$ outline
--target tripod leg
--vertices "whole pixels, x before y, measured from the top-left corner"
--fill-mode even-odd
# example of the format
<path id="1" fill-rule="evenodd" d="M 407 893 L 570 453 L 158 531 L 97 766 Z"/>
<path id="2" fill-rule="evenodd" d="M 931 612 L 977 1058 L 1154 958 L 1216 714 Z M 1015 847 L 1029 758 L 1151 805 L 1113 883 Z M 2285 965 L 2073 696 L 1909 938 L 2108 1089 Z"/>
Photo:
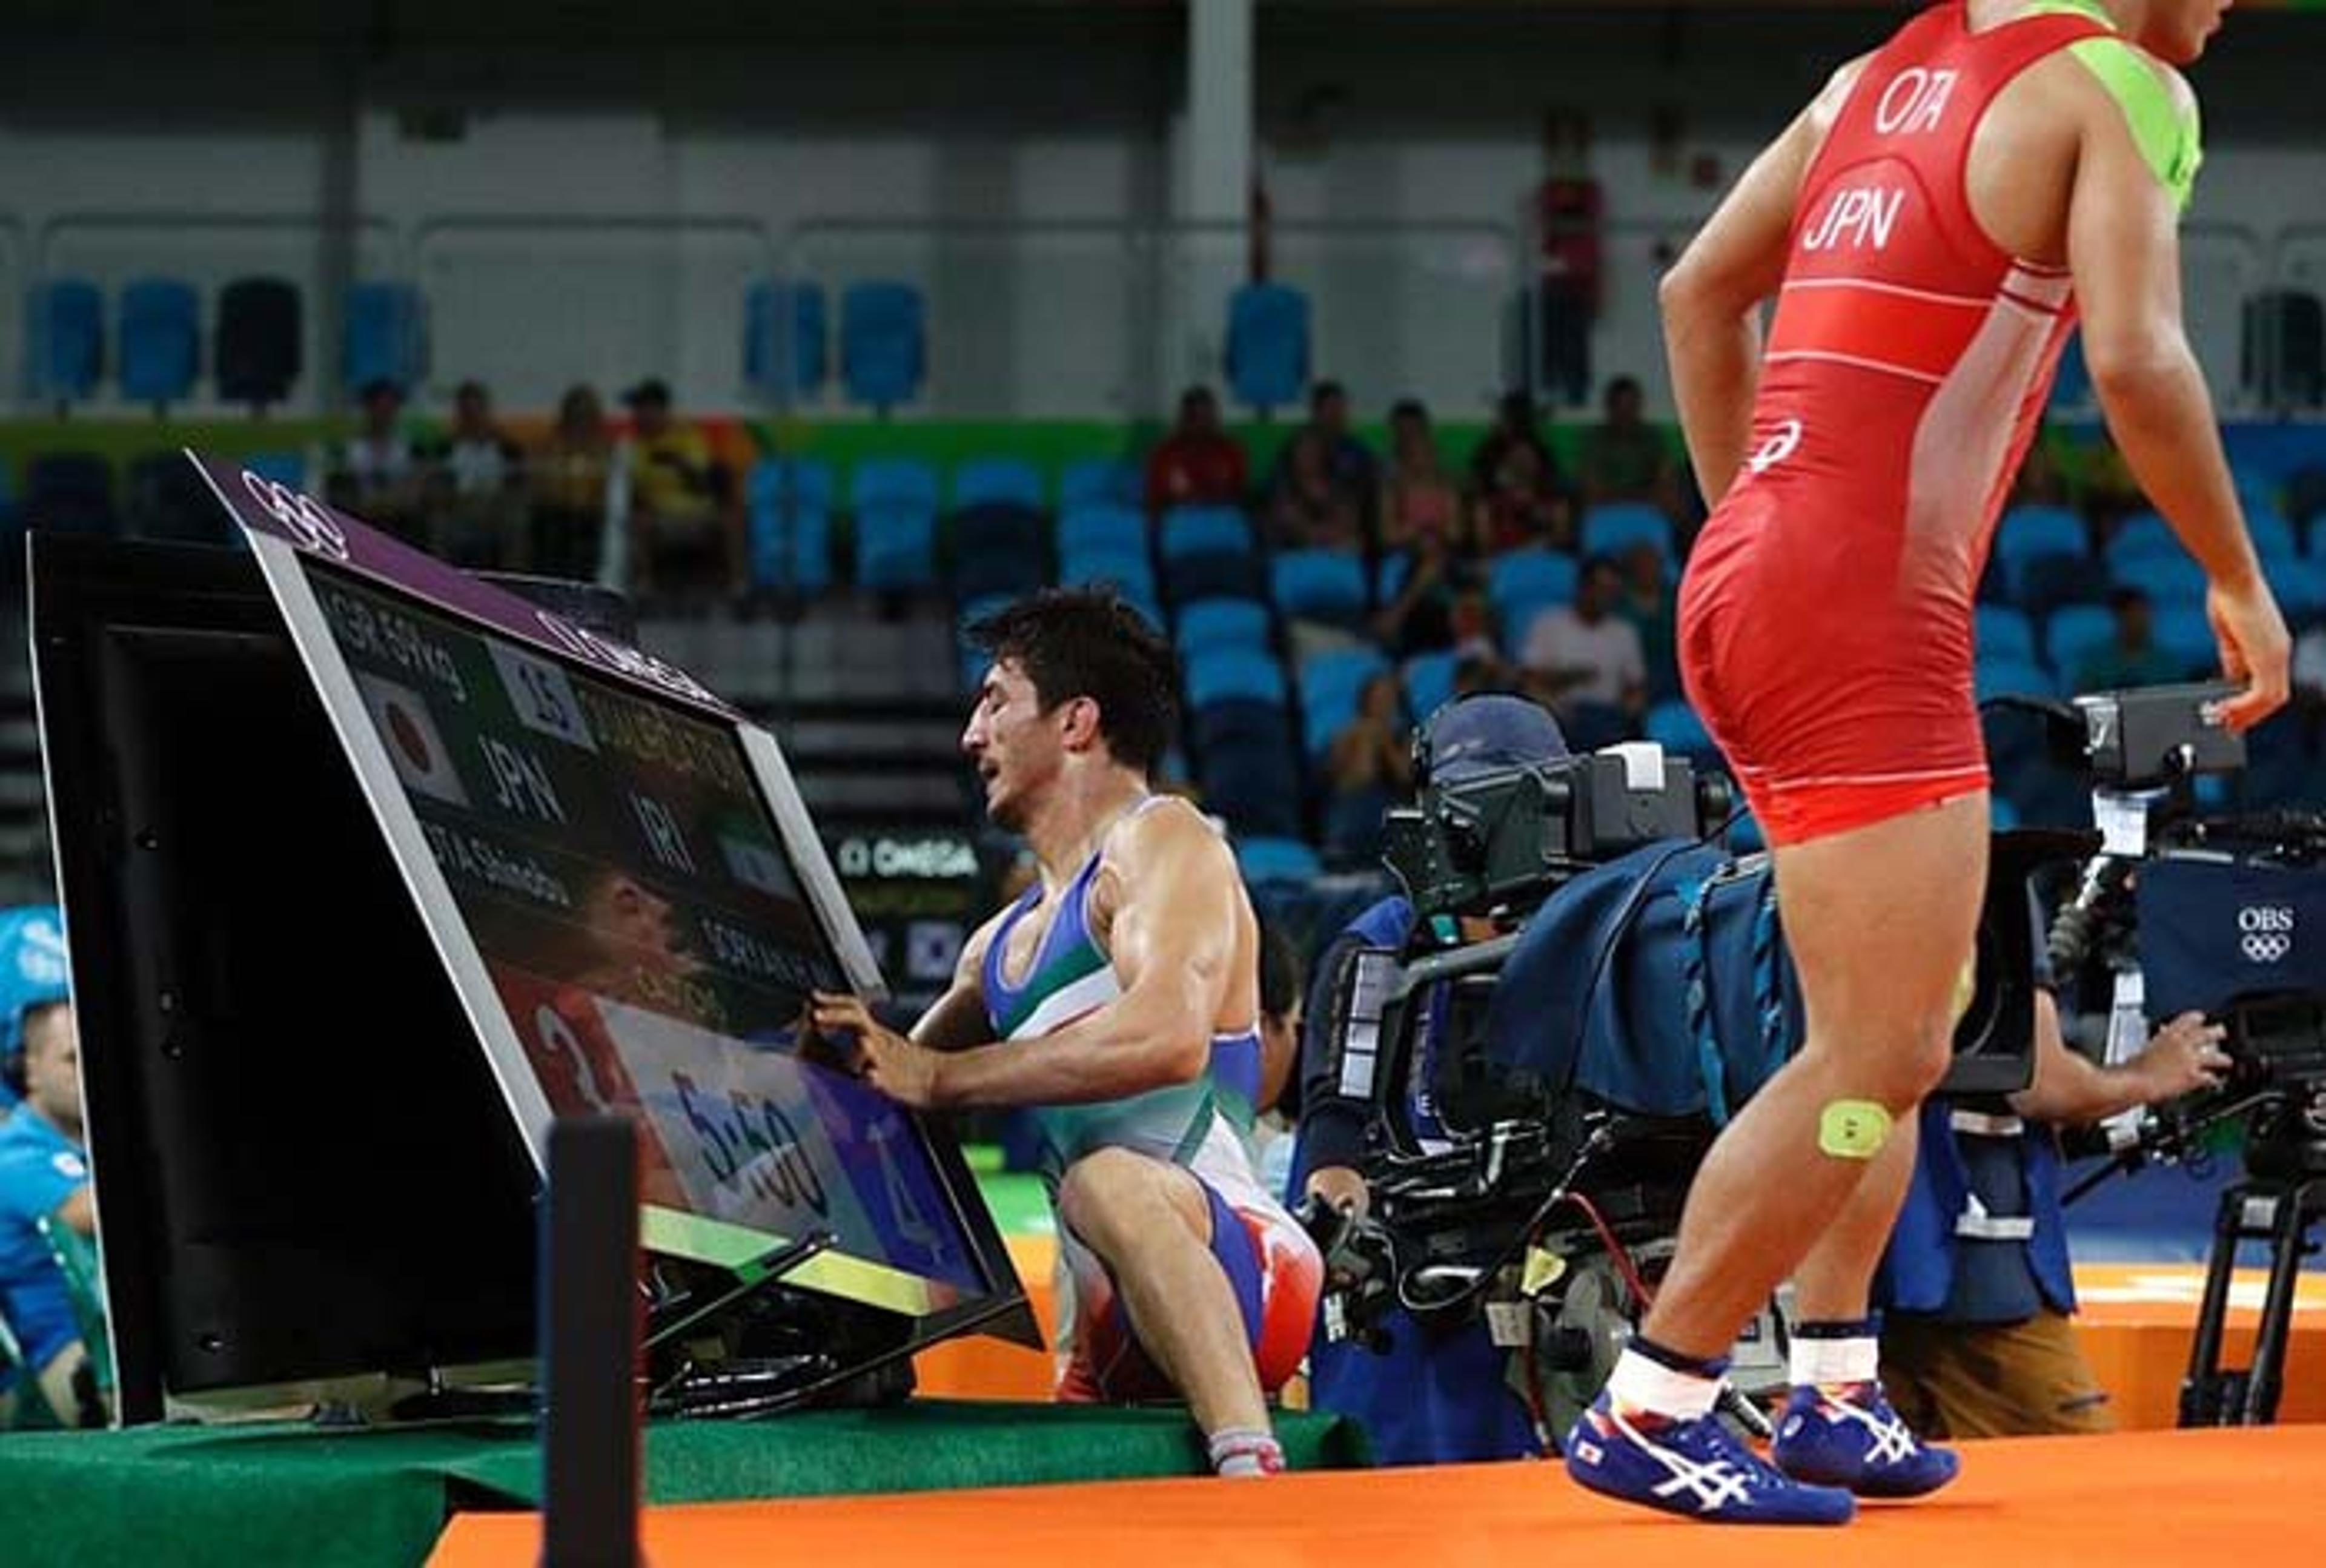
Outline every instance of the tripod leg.
<path id="1" fill-rule="evenodd" d="M 2281 1392 L 2299 1269 L 2312 1214 L 2312 1193 L 2321 1184 L 2304 1182 L 2289 1187 L 2279 1198 L 2272 1229 L 2271 1266 L 2240 1424 L 2259 1426 L 2274 1423 Z"/>
<path id="2" fill-rule="evenodd" d="M 2210 1426 L 2222 1423 L 2224 1378 L 2220 1359 L 2231 1280 L 2248 1189 L 2246 1183 L 2238 1183 L 2224 1192 L 2219 1206 L 2205 1286 L 2191 1346 L 2190 1365 L 2182 1387 L 2178 1424 L 2182 1428 Z"/>

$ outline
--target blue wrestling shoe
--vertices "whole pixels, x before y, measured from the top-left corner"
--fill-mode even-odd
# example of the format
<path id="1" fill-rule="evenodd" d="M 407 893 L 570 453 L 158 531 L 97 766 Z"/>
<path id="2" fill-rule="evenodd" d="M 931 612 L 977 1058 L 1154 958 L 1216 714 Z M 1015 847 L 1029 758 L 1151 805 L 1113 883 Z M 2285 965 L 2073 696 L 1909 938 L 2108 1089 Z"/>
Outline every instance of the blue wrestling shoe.
<path id="1" fill-rule="evenodd" d="M 1885 1498 L 1916 1498 L 1943 1487 L 1958 1473 L 1959 1459 L 1954 1451 L 1926 1444 L 1915 1436 L 1884 1398 L 1878 1381 L 1831 1387 L 1796 1385 L 1779 1420 L 1771 1456 L 1775 1466 L 1798 1481 L 1846 1488 L 1860 1497 Z"/>
<path id="2" fill-rule="evenodd" d="M 1838 1525 L 1852 1519 L 1856 1503 L 1848 1490 L 1802 1482 L 1773 1468 L 1744 1445 L 1716 1415 L 1679 1420 L 1622 1413 L 1605 1391 L 1568 1434 L 1563 1449 L 1568 1473 L 1581 1486 L 1609 1497 L 1705 1522 L 1736 1524 Z"/>

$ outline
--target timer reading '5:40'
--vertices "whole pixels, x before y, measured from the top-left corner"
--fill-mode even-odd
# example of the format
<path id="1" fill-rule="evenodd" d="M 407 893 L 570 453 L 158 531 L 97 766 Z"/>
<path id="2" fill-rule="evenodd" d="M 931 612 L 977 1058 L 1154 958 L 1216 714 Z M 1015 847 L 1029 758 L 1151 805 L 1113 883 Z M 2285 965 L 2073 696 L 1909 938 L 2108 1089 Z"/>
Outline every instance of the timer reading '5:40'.
<path id="1" fill-rule="evenodd" d="M 791 1120 L 777 1104 L 735 1088 L 722 1096 L 706 1091 L 687 1073 L 674 1071 L 670 1075 L 684 1115 L 695 1137 L 705 1165 L 719 1184 L 790 1209 L 806 1207 L 821 1218 L 830 1217 L 829 1196 Z"/>

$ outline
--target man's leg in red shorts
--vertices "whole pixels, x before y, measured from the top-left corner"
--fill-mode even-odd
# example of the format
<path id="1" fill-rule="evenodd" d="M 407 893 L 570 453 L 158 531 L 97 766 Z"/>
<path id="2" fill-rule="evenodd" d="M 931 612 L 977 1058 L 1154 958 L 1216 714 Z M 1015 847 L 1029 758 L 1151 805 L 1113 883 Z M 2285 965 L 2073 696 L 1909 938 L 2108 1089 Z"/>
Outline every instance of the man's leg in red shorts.
<path id="1" fill-rule="evenodd" d="M 1985 886 L 1989 805 L 1985 792 L 1774 852 L 1783 933 L 1803 988 L 1808 1025 L 1805 1045 L 1723 1132 L 1693 1183 L 1673 1264 L 1642 1330 L 1657 1344 L 1697 1360 L 1718 1359 L 1775 1287 L 1816 1251 L 1808 1282 L 1817 1315 L 1864 1315 L 1865 1292 L 1912 1171 L 1914 1109 L 1948 1067 L 1957 983 L 1969 959 Z M 1869 1135 L 1869 1103 L 1888 1118 L 1887 1136 Z"/>
<path id="2" fill-rule="evenodd" d="M 1186 1169 L 1127 1149 L 1103 1147 L 1078 1159 L 1066 1172 L 1059 1191 L 1059 1217 L 1108 1267 L 1142 1347 L 1186 1398 L 1195 1423 L 1208 1435 L 1230 1430 L 1269 1431 L 1268 1414 L 1240 1307 L 1225 1272 L 1211 1249 L 1212 1211 L 1204 1186 Z"/>

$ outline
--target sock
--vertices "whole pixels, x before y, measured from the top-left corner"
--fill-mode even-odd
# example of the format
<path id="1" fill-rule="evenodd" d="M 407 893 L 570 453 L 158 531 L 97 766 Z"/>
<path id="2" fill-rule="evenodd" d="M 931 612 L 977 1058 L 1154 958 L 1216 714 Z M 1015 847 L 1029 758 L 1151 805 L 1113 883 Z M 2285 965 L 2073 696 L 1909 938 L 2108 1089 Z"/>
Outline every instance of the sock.
<path id="1" fill-rule="evenodd" d="M 1267 1429 L 1225 1428 L 1210 1434 L 1208 1441 L 1209 1459 L 1215 1475 L 1233 1478 L 1254 1478 L 1280 1473 L 1286 1466 L 1280 1444 Z"/>
<path id="2" fill-rule="evenodd" d="M 1813 1386 L 1829 1389 L 1844 1386 L 1875 1383 L 1878 1378 L 1879 1317 L 1872 1316 L 1856 1320 L 1805 1321 L 1792 1325 L 1789 1357 L 1791 1381 L 1797 1386 Z"/>
<path id="3" fill-rule="evenodd" d="M 1606 1386 L 1612 1400 L 1629 1413 L 1643 1414 L 1672 1420 L 1695 1420 L 1710 1413 L 1716 1402 L 1728 1365 L 1725 1357 L 1707 1360 L 1685 1356 L 1635 1333 L 1623 1351 Z"/>

